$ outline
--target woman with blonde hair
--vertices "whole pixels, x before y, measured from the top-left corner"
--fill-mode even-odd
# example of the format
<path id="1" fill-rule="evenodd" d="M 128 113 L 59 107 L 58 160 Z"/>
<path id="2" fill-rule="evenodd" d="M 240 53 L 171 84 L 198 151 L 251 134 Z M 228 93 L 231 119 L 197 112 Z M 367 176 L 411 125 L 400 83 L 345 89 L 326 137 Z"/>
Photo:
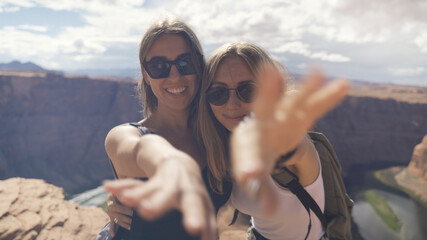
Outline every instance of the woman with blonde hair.
<path id="1" fill-rule="evenodd" d="M 198 115 L 198 137 L 207 156 L 207 163 L 211 172 L 210 183 L 216 190 L 224 178 L 233 178 L 232 204 L 240 211 L 251 216 L 252 226 L 248 234 L 248 239 L 319 239 L 323 237 L 324 231 L 321 221 L 316 217 L 311 218 L 297 196 L 277 184 L 271 175 L 275 169 L 285 166 L 299 178 L 299 182 L 313 198 L 322 211 L 324 207 L 324 192 L 320 161 L 316 150 L 306 133 L 316 120 L 343 99 L 348 89 L 348 82 L 344 80 L 337 80 L 323 86 L 324 76 L 318 72 L 306 77 L 308 81 L 301 87 L 297 94 L 287 91 L 286 80 L 291 78 L 284 67 L 279 65 L 264 49 L 248 41 L 223 45 L 211 55 L 207 62 L 201 88 L 201 94 Z"/>

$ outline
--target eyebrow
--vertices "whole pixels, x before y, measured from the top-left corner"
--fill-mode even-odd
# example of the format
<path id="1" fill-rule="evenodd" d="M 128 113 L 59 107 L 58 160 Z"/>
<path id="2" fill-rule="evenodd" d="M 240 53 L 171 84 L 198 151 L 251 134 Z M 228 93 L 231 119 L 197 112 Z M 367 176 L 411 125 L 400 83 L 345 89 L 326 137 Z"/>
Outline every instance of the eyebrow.
<path id="1" fill-rule="evenodd" d="M 169 60 L 164 56 L 153 56 L 148 60 L 145 62 L 149 62 L 154 59 L 165 59 L 169 61 L 173 61 L 177 59 L 181 58 L 188 55 L 189 56 L 191 57 L 191 52 L 185 52 L 187 53 L 183 53 L 179 55 L 173 60 Z"/>
<path id="2" fill-rule="evenodd" d="M 226 83 L 217 81 L 213 81 L 215 82 L 212 82 L 211 86 L 218 85 L 223 85 L 228 87 L 228 85 Z M 240 85 L 244 83 L 251 82 L 256 82 L 253 80 L 246 80 L 239 82 L 238 86 L 239 85 Z"/>

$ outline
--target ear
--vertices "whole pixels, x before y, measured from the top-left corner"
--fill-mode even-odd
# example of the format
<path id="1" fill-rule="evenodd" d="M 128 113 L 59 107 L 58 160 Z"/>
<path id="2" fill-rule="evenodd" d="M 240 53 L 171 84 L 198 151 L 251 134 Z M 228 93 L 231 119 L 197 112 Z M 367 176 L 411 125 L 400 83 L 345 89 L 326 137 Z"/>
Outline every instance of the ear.
<path id="1" fill-rule="evenodd" d="M 146 72 L 142 66 L 141 67 L 141 72 L 144 80 L 147 85 L 150 85 L 151 81 L 151 79 Z"/>

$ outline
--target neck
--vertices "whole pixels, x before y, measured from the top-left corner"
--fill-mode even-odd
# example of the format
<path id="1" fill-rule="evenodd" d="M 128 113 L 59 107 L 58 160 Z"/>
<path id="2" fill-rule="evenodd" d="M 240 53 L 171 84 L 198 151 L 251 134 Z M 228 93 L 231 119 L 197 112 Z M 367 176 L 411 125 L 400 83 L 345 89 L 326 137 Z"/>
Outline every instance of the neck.
<path id="1" fill-rule="evenodd" d="M 188 129 L 187 123 L 189 115 L 189 109 L 183 110 L 179 110 L 165 109 L 160 106 L 159 105 L 155 112 L 150 115 L 145 122 L 146 126 L 156 131 L 164 129 L 168 129 L 169 131 L 178 130 L 182 131 Z"/>

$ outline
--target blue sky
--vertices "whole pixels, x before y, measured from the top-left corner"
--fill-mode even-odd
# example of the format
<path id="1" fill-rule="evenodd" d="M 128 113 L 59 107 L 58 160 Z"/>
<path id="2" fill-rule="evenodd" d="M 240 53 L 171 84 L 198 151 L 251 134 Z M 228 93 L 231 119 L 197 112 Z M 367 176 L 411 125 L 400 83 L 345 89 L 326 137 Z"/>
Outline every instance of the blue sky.
<path id="1" fill-rule="evenodd" d="M 245 40 L 256 42 L 268 50 L 294 73 L 302 73 L 312 64 L 321 65 L 330 76 L 345 76 L 352 79 L 381 82 L 427 86 L 427 0 L 253 0 L 239 1 L 217 0 L 162 0 L 156 1 L 128 0 L 0 0 L 0 62 L 9 62 L 13 60 L 31 61 L 47 69 L 70 71 L 78 69 L 130 69 L 136 76 L 139 72 L 138 53 L 138 44 L 148 26 L 160 17 L 170 14 L 176 15 L 192 26 L 201 41 L 207 56 L 217 47 L 227 42 Z"/>

